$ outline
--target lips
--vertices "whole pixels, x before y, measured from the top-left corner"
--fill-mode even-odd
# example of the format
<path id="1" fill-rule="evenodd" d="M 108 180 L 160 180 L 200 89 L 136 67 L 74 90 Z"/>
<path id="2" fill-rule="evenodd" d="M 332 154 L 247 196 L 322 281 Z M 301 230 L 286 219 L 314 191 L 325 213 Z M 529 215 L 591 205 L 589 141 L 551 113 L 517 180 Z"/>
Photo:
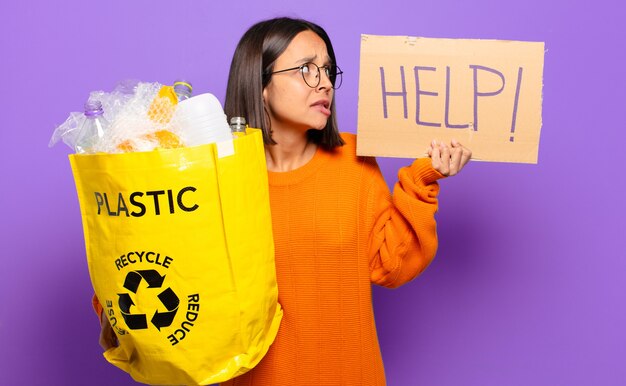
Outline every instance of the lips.
<path id="1" fill-rule="evenodd" d="M 314 109 L 315 108 L 325 115 L 328 116 L 332 115 L 331 114 L 330 107 L 330 101 L 325 99 L 323 99 L 316 102 L 311 105 Z"/>

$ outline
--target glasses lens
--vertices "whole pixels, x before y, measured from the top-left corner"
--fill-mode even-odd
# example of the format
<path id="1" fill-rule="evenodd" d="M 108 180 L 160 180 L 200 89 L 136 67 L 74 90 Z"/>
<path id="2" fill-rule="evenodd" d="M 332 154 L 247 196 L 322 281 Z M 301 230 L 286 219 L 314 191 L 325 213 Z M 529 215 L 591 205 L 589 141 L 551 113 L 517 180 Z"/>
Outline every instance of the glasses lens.
<path id="1" fill-rule="evenodd" d="M 335 65 L 330 65 L 332 66 L 327 67 L 326 71 L 329 78 L 332 84 L 334 89 L 338 89 L 341 86 L 342 82 L 342 72 L 339 67 Z"/>
<path id="2" fill-rule="evenodd" d="M 301 67 L 301 71 L 305 82 L 309 87 L 314 88 L 319 85 L 319 68 L 313 63 L 306 63 Z"/>
<path id="3" fill-rule="evenodd" d="M 314 88 L 319 85 L 321 80 L 320 75 L 320 67 L 313 63 L 307 63 L 301 67 L 301 72 L 305 82 L 309 87 Z M 342 83 L 342 72 L 338 66 L 332 65 L 322 67 L 326 75 L 329 79 L 331 83 L 333 88 L 336 89 L 340 87 Z"/>

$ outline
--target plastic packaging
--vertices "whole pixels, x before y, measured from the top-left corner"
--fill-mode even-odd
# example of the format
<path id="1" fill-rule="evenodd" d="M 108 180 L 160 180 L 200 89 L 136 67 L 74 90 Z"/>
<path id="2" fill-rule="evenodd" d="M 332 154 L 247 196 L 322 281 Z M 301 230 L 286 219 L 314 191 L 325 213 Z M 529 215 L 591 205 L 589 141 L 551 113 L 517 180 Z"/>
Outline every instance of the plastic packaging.
<path id="1" fill-rule="evenodd" d="M 176 94 L 179 102 L 191 98 L 192 96 L 193 89 L 191 83 L 184 80 L 176 80 L 173 85 L 174 91 Z"/>
<path id="2" fill-rule="evenodd" d="M 138 86 L 140 82 L 134 79 L 128 79 L 122 81 L 117 84 L 113 91 L 109 92 L 101 91 L 95 91 L 90 93 L 89 99 L 98 99 L 102 104 L 105 118 L 110 122 L 114 122 L 117 116 L 124 107 L 135 95 Z"/>
<path id="3" fill-rule="evenodd" d="M 157 95 L 153 100 L 148 111 L 148 117 L 153 121 L 159 124 L 165 125 L 170 121 L 178 102 L 178 98 L 172 86 L 162 86 Z"/>
<path id="4" fill-rule="evenodd" d="M 103 116 L 104 112 L 102 107 L 102 103 L 98 100 L 89 99 L 85 104 L 85 110 L 84 114 L 86 118 L 83 122 L 78 132 L 74 146 L 76 153 L 84 153 L 91 154 L 99 151 L 99 145 L 101 141 L 106 135 L 109 128 L 109 123 Z"/>
<path id="5" fill-rule="evenodd" d="M 56 127 L 50 140 L 48 146 L 53 147 L 60 139 L 69 147 L 74 150 L 77 136 L 80 128 L 85 120 L 85 116 L 84 113 L 78 112 L 71 112 L 69 116 L 64 123 Z"/>
<path id="6" fill-rule="evenodd" d="M 181 137 L 184 143 L 188 146 L 193 146 L 210 143 L 224 141 L 232 138 L 231 132 L 222 107 L 218 99 L 213 95 L 209 93 L 205 93 L 190 98 L 179 103 L 175 120 L 180 127 Z"/>
<path id="7" fill-rule="evenodd" d="M 192 87 L 189 82 L 178 80 L 171 86 L 129 79 L 118 83 L 112 92 L 96 91 L 90 93 L 89 101 L 100 101 L 102 113 L 97 113 L 98 120 L 103 122 L 100 126 L 82 133 L 83 126 L 94 120 L 79 112 L 72 112 L 65 122 L 56 128 L 50 140 L 49 147 L 61 140 L 77 152 L 93 152 L 116 153 L 148 151 L 198 145 L 231 140 L 233 136 L 222 107 L 216 97 L 209 93 L 191 96 Z"/>
<path id="8" fill-rule="evenodd" d="M 140 82 L 134 79 L 127 79 L 118 83 L 112 92 L 96 91 L 90 93 L 88 100 L 99 100 L 102 106 L 104 119 L 114 125 L 120 113 L 134 97 Z M 75 151 L 78 134 L 86 119 L 84 112 L 71 112 L 65 122 L 57 126 L 49 142 L 49 147 L 53 146 L 60 140 Z M 102 151 L 108 151 L 110 139 L 114 132 L 109 129 L 108 137 L 101 138 Z M 139 111 L 135 113 L 141 114 Z"/>
<path id="9" fill-rule="evenodd" d="M 173 87 L 156 84 L 144 84 L 140 83 L 137 88 L 133 97 L 116 118 L 110 152 L 125 152 L 148 151 L 160 148 L 166 149 L 184 146 L 178 135 L 178 126 L 171 121 L 176 109 L 178 99 Z M 159 91 L 154 92 L 157 86 Z"/>

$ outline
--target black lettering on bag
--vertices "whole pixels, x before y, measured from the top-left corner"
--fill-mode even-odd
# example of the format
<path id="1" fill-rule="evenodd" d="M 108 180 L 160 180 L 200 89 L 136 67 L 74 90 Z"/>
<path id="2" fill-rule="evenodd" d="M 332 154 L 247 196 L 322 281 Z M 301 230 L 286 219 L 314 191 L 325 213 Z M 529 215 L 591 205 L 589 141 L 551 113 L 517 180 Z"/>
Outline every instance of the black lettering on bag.
<path id="1" fill-rule="evenodd" d="M 140 210 L 139 212 L 134 212 L 136 211 L 131 212 L 131 215 L 135 217 L 139 217 L 143 216 L 146 212 L 146 208 L 144 204 L 140 202 L 135 199 L 137 197 L 142 197 L 144 193 L 140 192 L 133 192 L 130 196 L 130 200 L 131 204 L 141 209 Z"/>
<path id="2" fill-rule="evenodd" d="M 199 305 L 200 298 L 199 294 L 188 295 L 188 309 L 185 315 L 185 320 L 181 321 L 180 327 L 173 331 L 167 338 L 172 346 L 174 346 L 184 340 L 187 335 L 187 333 L 191 333 L 199 314 L 200 304 Z"/>
<path id="3" fill-rule="evenodd" d="M 108 198 L 106 193 L 103 193 L 104 201 L 107 211 L 109 216 L 116 216 L 118 215 L 114 212 L 111 212 L 109 205 Z"/>
<path id="4" fill-rule="evenodd" d="M 173 214 L 175 210 L 172 191 L 170 188 L 169 190 L 167 190 L 170 214 Z"/>
<path id="5" fill-rule="evenodd" d="M 96 203 L 98 208 L 97 212 L 98 216 L 101 212 L 101 208 L 104 203 L 104 200 L 102 194 L 98 192 L 94 192 L 95 194 Z"/>
<path id="6" fill-rule="evenodd" d="M 117 216 L 119 216 L 122 211 L 126 213 L 126 217 L 129 217 L 129 214 L 128 209 L 125 203 L 122 193 L 120 192 L 118 195 L 118 203 Z"/>
<path id="7" fill-rule="evenodd" d="M 141 263 L 159 265 L 165 268 L 169 268 L 172 263 L 174 259 L 172 257 L 155 252 L 149 251 L 131 251 L 126 254 L 122 254 L 119 258 L 115 259 L 114 263 L 118 271 L 132 264 Z"/>
<path id="8" fill-rule="evenodd" d="M 155 197 L 154 198 L 154 203 L 155 215 L 160 215 L 159 199 L 158 196 L 162 194 L 166 194 L 164 190 L 160 190 L 158 191 L 150 191 L 146 192 L 146 195 Z"/>
<path id="9" fill-rule="evenodd" d="M 194 192 L 198 189 L 192 186 L 188 186 L 183 188 L 182 188 L 178 194 L 177 198 L 178 206 L 183 210 L 188 212 L 195 211 L 199 206 L 198 204 L 194 204 L 192 207 L 188 207 L 183 204 L 182 199 L 183 193 L 190 191 Z"/>
<path id="10" fill-rule="evenodd" d="M 148 208 L 151 202 L 144 203 L 140 198 L 144 196 L 152 196 L 154 215 L 161 215 L 161 196 L 166 196 L 169 214 L 175 214 L 177 205 L 183 212 L 191 212 L 197 210 L 200 206 L 196 203 L 190 206 L 185 204 L 184 200 L 189 204 L 190 199 L 183 196 L 189 191 L 194 192 L 198 190 L 192 186 L 186 186 L 179 190 L 176 196 L 176 200 L 174 200 L 175 193 L 173 189 L 161 190 L 155 190 L 143 192 L 131 192 L 127 199 L 122 192 L 117 193 L 117 207 L 111 207 L 106 192 L 94 192 L 98 215 L 104 212 L 104 208 L 109 216 L 120 216 L 123 212 L 126 217 L 132 216 L 135 217 L 141 217 L 147 214 Z M 130 208 L 135 208 L 131 212 Z M 114 196 L 115 192 L 110 195 Z M 128 205 L 126 201 L 130 201 Z"/>

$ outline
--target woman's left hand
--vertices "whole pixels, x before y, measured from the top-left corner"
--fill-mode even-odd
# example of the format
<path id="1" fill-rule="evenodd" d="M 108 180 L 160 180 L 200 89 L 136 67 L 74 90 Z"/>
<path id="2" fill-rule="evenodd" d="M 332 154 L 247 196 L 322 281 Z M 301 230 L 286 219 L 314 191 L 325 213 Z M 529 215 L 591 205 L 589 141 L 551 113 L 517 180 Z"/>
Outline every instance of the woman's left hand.
<path id="1" fill-rule="evenodd" d="M 462 145 L 456 140 L 452 139 L 450 146 L 446 145 L 445 143 L 434 140 L 432 142 L 428 153 L 431 158 L 433 168 L 443 175 L 446 176 L 453 176 L 459 173 L 462 169 L 469 161 L 471 157 L 472 151 Z"/>

